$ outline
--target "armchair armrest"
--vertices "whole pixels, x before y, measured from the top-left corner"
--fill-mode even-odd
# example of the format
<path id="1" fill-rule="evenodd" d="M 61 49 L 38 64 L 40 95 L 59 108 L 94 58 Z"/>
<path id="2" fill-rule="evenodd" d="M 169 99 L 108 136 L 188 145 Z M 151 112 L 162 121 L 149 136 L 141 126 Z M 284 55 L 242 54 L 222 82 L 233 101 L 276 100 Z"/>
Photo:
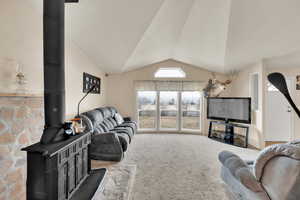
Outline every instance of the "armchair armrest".
<path id="1" fill-rule="evenodd" d="M 91 132 L 94 133 L 94 127 L 92 122 L 87 116 L 82 114 L 81 116 L 80 114 L 80 117 L 84 126 L 87 128 L 85 129 Z"/>
<path id="2" fill-rule="evenodd" d="M 219 154 L 219 159 L 220 161 L 223 165 L 223 167 L 227 168 L 235 179 L 236 179 L 243 185 L 250 190 L 254 192 L 258 192 L 263 191 L 263 189 L 260 183 L 256 179 L 251 170 L 245 162 L 238 156 L 228 151 L 224 151 Z"/>
<path id="3" fill-rule="evenodd" d="M 260 192 L 264 191 L 260 183 L 256 179 L 249 167 L 241 167 L 243 168 L 236 169 L 235 176 L 245 187 L 254 192 Z"/>
<path id="4" fill-rule="evenodd" d="M 137 122 L 133 121 L 131 117 L 126 117 L 124 118 L 123 118 L 125 123 L 129 123 L 127 122 L 132 123 L 134 124 L 136 129 L 138 128 Z"/>
<path id="5" fill-rule="evenodd" d="M 96 145 L 105 144 L 113 144 L 118 143 L 120 144 L 119 138 L 118 138 L 117 134 L 112 132 L 107 132 L 109 133 L 103 133 L 96 135 L 95 134 L 92 138 L 92 144 L 98 144 Z"/>
<path id="6" fill-rule="evenodd" d="M 276 144 L 268 147 L 261 151 L 256 160 L 254 164 L 254 170 L 255 176 L 257 180 L 261 180 L 261 178 L 262 178 L 265 166 L 270 160 L 276 157 L 281 156 L 288 157 L 296 160 L 300 160 L 300 147 L 297 145 L 292 143 L 288 144 L 290 143 L 286 144 Z"/>
<path id="7" fill-rule="evenodd" d="M 108 133 L 104 133 L 95 135 L 92 137 L 92 141 L 90 145 L 89 153 L 89 157 L 92 159 L 97 160 L 118 161 L 122 160 L 123 156 L 123 150 L 120 142 L 116 133 L 110 132 Z"/>

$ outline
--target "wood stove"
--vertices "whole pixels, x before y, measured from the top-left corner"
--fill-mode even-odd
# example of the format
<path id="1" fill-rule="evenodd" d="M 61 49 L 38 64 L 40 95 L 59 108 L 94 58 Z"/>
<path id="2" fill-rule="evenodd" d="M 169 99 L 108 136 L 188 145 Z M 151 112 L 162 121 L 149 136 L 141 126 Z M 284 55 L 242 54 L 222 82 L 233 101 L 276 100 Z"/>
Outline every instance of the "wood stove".
<path id="1" fill-rule="evenodd" d="M 91 170 L 90 159 L 88 158 L 89 146 L 91 142 L 91 132 L 85 132 L 67 139 L 64 133 L 65 99 L 65 83 L 64 62 L 65 62 L 64 47 L 65 3 L 75 3 L 79 0 L 44 0 L 44 94 L 45 116 L 45 127 L 40 142 L 27 147 L 21 150 L 27 151 L 27 176 L 26 191 L 27 199 L 32 200 L 87 200 L 92 199 L 95 193 L 103 188 L 106 173 L 106 169 L 101 169 Z"/>
<path id="2" fill-rule="evenodd" d="M 22 150 L 27 151 L 27 186 L 26 191 L 27 195 L 27 199 L 34 200 L 87 200 L 92 199 L 95 193 L 100 191 L 103 189 L 106 171 L 106 169 L 101 169 L 91 170 L 90 161 L 88 157 L 89 145 L 91 141 L 91 133 L 87 132 L 76 136 L 74 136 L 68 140 L 52 144 L 44 144 L 38 143 L 25 148 Z"/>

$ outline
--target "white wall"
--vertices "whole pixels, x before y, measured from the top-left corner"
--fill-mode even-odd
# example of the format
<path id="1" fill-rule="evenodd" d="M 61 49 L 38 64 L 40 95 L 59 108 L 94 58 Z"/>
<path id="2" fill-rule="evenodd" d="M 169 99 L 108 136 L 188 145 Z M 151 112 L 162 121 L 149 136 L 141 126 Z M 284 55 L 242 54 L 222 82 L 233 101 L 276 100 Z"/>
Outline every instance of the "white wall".
<path id="1" fill-rule="evenodd" d="M 250 82 L 250 78 L 251 74 L 256 73 L 259 75 L 259 109 L 256 111 L 252 111 L 252 123 L 250 127 L 249 136 L 249 144 L 254 146 L 258 148 L 263 148 L 264 146 L 264 106 L 264 90 L 265 74 L 264 67 L 262 62 L 257 62 L 259 63 L 251 64 L 244 68 L 244 70 L 240 71 L 237 77 L 233 82 L 228 89 L 228 93 L 227 96 L 238 97 L 251 97 Z"/>
<path id="2" fill-rule="evenodd" d="M 27 85 L 26 85 L 28 93 L 41 94 L 43 93 L 43 45 L 42 22 L 42 17 L 40 13 L 32 7 L 27 1 L 9 0 L 1 0 L 0 13 L 0 22 L 1 26 L 0 31 L 0 67 L 1 71 L 0 76 L 0 93 L 14 93 L 16 88 L 15 80 L 16 66 L 20 65 L 25 74 L 28 81 Z M 82 89 L 82 73 L 87 72 L 102 78 L 102 95 L 90 95 L 82 105 L 82 111 L 91 109 L 105 104 L 105 89 L 106 79 L 103 72 L 72 42 L 68 34 L 66 37 L 66 70 L 66 114 L 67 118 L 73 117 L 76 112 L 77 103 L 83 94 Z"/>
<path id="3" fill-rule="evenodd" d="M 99 67 L 94 64 L 81 50 L 69 42 L 66 48 L 66 68 L 65 72 L 66 84 L 66 112 L 67 118 L 73 117 L 77 110 L 77 105 L 79 100 L 83 97 L 84 93 L 82 92 L 83 86 L 83 72 L 86 72 L 101 78 L 101 94 L 90 94 L 82 103 L 80 107 L 81 112 L 90 110 L 97 107 L 106 106 L 106 80 L 105 73 L 101 71 Z"/>

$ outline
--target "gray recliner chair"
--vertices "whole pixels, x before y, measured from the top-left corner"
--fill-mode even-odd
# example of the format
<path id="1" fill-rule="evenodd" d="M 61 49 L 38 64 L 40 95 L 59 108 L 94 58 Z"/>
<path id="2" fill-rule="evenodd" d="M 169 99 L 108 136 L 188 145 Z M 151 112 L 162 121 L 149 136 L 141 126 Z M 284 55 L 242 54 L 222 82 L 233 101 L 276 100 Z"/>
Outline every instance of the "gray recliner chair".
<path id="1" fill-rule="evenodd" d="M 242 200 L 300 200 L 300 140 L 293 142 L 270 146 L 261 151 L 257 159 L 253 162 L 245 162 L 238 156 L 228 151 L 224 151 L 219 154 L 219 159 L 222 164 L 221 176 L 227 187 L 228 193 L 231 199 Z"/>

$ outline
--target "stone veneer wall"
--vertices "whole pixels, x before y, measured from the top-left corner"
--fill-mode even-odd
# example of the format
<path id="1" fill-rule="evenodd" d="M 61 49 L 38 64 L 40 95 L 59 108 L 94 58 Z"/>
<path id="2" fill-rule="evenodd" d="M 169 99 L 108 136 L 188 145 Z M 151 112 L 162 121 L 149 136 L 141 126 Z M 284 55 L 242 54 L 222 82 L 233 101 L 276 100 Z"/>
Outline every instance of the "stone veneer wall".
<path id="1" fill-rule="evenodd" d="M 5 96 L 1 95 L 0 98 L 0 200 L 26 200 L 26 153 L 21 151 L 21 148 L 37 142 L 39 141 L 42 133 L 44 122 L 43 99 L 42 97 L 26 96 Z"/>

